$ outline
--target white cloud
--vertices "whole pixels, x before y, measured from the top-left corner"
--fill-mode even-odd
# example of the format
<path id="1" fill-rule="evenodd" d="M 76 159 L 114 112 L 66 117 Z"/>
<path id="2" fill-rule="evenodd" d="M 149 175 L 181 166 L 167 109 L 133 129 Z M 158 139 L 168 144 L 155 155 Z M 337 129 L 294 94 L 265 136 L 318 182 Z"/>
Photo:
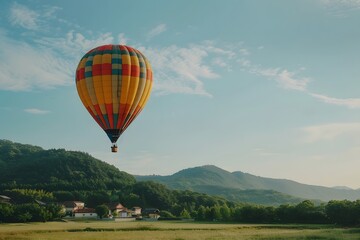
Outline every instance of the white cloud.
<path id="1" fill-rule="evenodd" d="M 312 96 L 318 99 L 323 102 L 335 105 L 342 106 L 343 106 L 354 109 L 355 108 L 360 108 L 360 98 L 346 98 L 344 99 L 331 97 L 324 95 L 312 93 L 308 93 Z"/>
<path id="2" fill-rule="evenodd" d="M 215 65 L 222 67 L 227 67 L 228 65 L 226 61 L 225 62 L 222 58 L 216 57 L 218 58 L 214 58 L 212 62 L 214 66 Z"/>
<path id="3" fill-rule="evenodd" d="M 60 10 L 62 10 L 62 8 L 55 6 L 48 6 L 44 9 L 43 16 L 46 18 L 56 18 L 56 14 L 55 13 Z"/>
<path id="4" fill-rule="evenodd" d="M 62 25 L 66 25 L 69 27 L 80 29 L 80 26 L 69 21 L 58 17 L 57 14 L 58 11 L 62 10 L 62 8 L 55 6 L 44 5 L 42 6 L 40 5 L 36 7 L 36 10 L 31 9 L 25 5 L 19 4 L 15 2 L 10 9 L 10 13 L 9 20 L 12 25 L 16 25 L 25 28 L 26 30 L 40 32 L 46 32 L 54 34 L 54 32 L 59 31 L 65 26 Z"/>
<path id="5" fill-rule="evenodd" d="M 250 55 L 250 54 L 249 50 L 245 48 L 240 48 L 242 49 L 239 49 L 240 54 L 245 56 Z"/>
<path id="6" fill-rule="evenodd" d="M 0 40 L 4 43 L 0 47 L 0 59 L 3 63 L 0 67 L 0 89 L 19 91 L 23 91 L 35 89 L 43 89 L 73 84 L 73 77 L 76 66 L 80 58 L 91 49 L 100 45 L 115 43 L 119 42 L 125 45 L 128 39 L 124 33 L 117 34 L 116 40 L 112 33 L 102 33 L 92 38 L 84 35 L 84 34 L 71 29 L 65 36 L 53 37 L 46 32 L 42 32 L 37 39 L 32 39 L 32 43 L 21 42 L 11 39 L 4 34 L 0 34 Z M 203 44 L 191 44 L 186 47 L 180 47 L 175 45 L 161 48 L 155 48 L 140 46 L 136 47 L 145 54 L 152 64 L 154 71 L 154 91 L 158 94 L 184 93 L 211 96 L 205 89 L 204 84 L 204 80 L 217 78 L 219 76 L 214 69 L 223 67 L 227 65 L 227 60 L 234 57 L 235 53 L 228 49 L 216 47 L 214 43 L 206 40 Z M 166 30 L 166 24 L 161 24 L 152 30 L 150 36 L 154 36 Z M 60 10 L 57 8 L 49 8 L 48 13 Z M 215 62 L 219 64 L 215 66 L 210 64 Z M 17 67 L 20 63 L 21 68 Z"/>
<path id="7" fill-rule="evenodd" d="M 231 46 L 225 46 L 222 48 L 216 46 L 216 42 L 208 40 L 206 40 L 200 45 L 194 45 L 201 48 L 207 52 L 209 53 L 213 53 L 219 56 L 221 56 L 231 59 L 235 58 L 237 55 L 235 51 L 235 50 L 237 46 L 236 44 L 235 46 L 229 45 Z M 242 45 L 242 43 L 241 43 L 237 45 Z M 244 50 L 246 50 L 245 47 Z"/>
<path id="8" fill-rule="evenodd" d="M 59 37 L 57 38 L 45 37 L 34 40 L 39 44 L 46 47 L 60 52 L 68 56 L 76 57 L 79 60 L 85 53 L 98 46 L 108 44 L 115 43 L 114 38 L 111 33 L 103 33 L 96 37 L 92 39 L 87 38 L 82 34 L 78 32 L 73 31 L 69 31 L 65 37 Z"/>
<path id="9" fill-rule="evenodd" d="M 147 38 L 148 40 L 162 33 L 167 30 L 167 28 L 166 24 L 160 24 L 158 25 L 154 28 L 149 31 L 147 35 Z"/>
<path id="10" fill-rule="evenodd" d="M 128 40 L 129 40 L 125 35 L 124 33 L 120 33 L 118 36 L 118 43 L 122 45 L 126 45 Z"/>
<path id="11" fill-rule="evenodd" d="M 12 6 L 10 10 L 10 22 L 14 25 L 18 25 L 26 29 L 33 30 L 39 29 L 38 28 L 38 20 L 39 14 L 23 5 L 19 4 L 15 2 Z"/>
<path id="12" fill-rule="evenodd" d="M 346 17 L 349 12 L 354 11 L 360 10 L 360 0 L 320 0 L 320 1 L 330 14 L 337 17 Z"/>
<path id="13" fill-rule="evenodd" d="M 302 91 L 325 103 L 353 108 L 360 108 L 360 99 L 355 98 L 341 99 L 314 93 L 308 90 L 309 78 L 299 76 L 299 72 L 304 71 L 304 67 L 294 71 L 283 68 L 271 68 L 252 63 L 248 58 L 250 52 L 242 42 L 228 46 L 222 44 L 219 48 L 214 41 L 207 40 L 199 44 L 189 44 L 186 48 L 174 45 L 161 48 L 155 48 L 142 46 L 138 47 L 149 59 L 154 69 L 154 91 L 159 94 L 184 93 L 211 96 L 205 89 L 204 80 L 220 77 L 218 70 L 231 70 L 236 59 L 244 71 L 271 79 L 277 82 L 281 88 Z M 44 89 L 73 84 L 74 70 L 80 58 L 91 49 L 100 45 L 115 43 L 126 44 L 129 39 L 124 33 L 119 33 L 116 38 L 110 33 L 101 33 L 93 37 L 89 37 L 80 32 L 71 29 L 65 36 L 51 37 L 45 32 L 36 39 L 31 39 L 36 44 L 17 41 L 0 32 L 0 59 L 2 63 L 0 67 L 0 89 L 19 91 L 35 89 Z M 55 12 L 62 9 L 55 7 L 43 7 L 36 12 L 15 2 L 11 9 L 11 22 L 30 30 L 37 30 L 40 22 L 45 26 L 45 20 L 54 19 L 61 23 L 61 19 L 56 18 Z M 159 24 L 148 33 L 149 39 L 167 30 L 166 24 Z M 337 1 L 344 5 L 356 7 L 359 1 Z M 264 46 L 258 46 L 259 51 Z M 67 21 L 66 25 L 71 26 Z"/>
<path id="14" fill-rule="evenodd" d="M 215 53 L 215 51 L 209 51 L 209 49 L 215 50 L 209 46 L 197 45 L 192 45 L 188 48 L 184 48 L 175 45 L 159 49 L 139 47 L 139 50 L 143 52 L 151 61 L 154 71 L 155 84 L 154 89 L 158 94 L 181 93 L 211 96 L 212 95 L 205 90 L 203 81 L 206 79 L 213 79 L 219 77 L 210 66 L 205 63 L 208 58 L 212 59 L 219 55 Z M 222 49 L 217 49 L 216 52 L 218 52 Z"/>
<path id="15" fill-rule="evenodd" d="M 72 84 L 73 80 L 73 64 L 67 60 L 57 56 L 52 50 L 41 48 L 34 46 L 8 38 L 4 33 L 0 31 L 0 40 L 1 44 L 0 49 L 0 60 L 2 64 L 0 66 L 0 89 L 16 91 L 25 91 L 33 89 L 45 89 Z"/>
<path id="16" fill-rule="evenodd" d="M 309 79 L 307 78 L 296 77 L 295 73 L 293 72 L 289 72 L 288 70 L 284 69 L 277 74 L 276 79 L 281 86 L 286 89 L 292 89 L 302 91 L 306 90 Z"/>
<path id="17" fill-rule="evenodd" d="M 302 130 L 305 134 L 305 141 L 311 143 L 319 141 L 330 141 L 344 135 L 354 135 L 358 136 L 360 132 L 360 122 L 354 122 L 350 123 L 332 123 L 320 125 L 311 126 L 302 128 Z"/>
<path id="18" fill-rule="evenodd" d="M 307 70 L 303 66 L 295 72 L 290 71 L 286 69 L 276 68 L 267 68 L 260 65 L 253 64 L 249 59 L 243 58 L 238 59 L 237 61 L 243 69 L 244 71 L 248 71 L 249 73 L 254 74 L 261 76 L 267 77 L 274 80 L 278 83 L 281 88 L 294 90 L 301 91 L 318 100 L 325 103 L 334 105 L 347 107 L 351 109 L 360 108 L 360 98 L 338 98 L 332 97 L 325 95 L 312 92 L 308 89 L 308 85 L 311 79 L 307 77 L 302 77 L 298 76 L 298 72 Z"/>
<path id="19" fill-rule="evenodd" d="M 301 91 L 305 91 L 307 90 L 307 86 L 310 80 L 309 78 L 297 76 L 296 72 L 292 72 L 286 69 L 276 68 L 266 68 L 259 65 L 252 64 L 249 60 L 242 58 L 238 60 L 238 61 L 242 67 L 250 73 L 270 78 L 270 79 L 274 79 L 279 85 L 281 87 L 285 89 L 289 89 Z"/>
<path id="20" fill-rule="evenodd" d="M 50 113 L 50 111 L 38 109 L 36 108 L 27 108 L 29 109 L 24 109 L 25 112 L 32 114 L 46 114 Z"/>
<path id="21" fill-rule="evenodd" d="M 360 0 L 321 0 L 321 2 L 325 5 L 332 5 L 343 6 L 356 7 L 360 7 Z"/>
<path id="22" fill-rule="evenodd" d="M 111 33 L 103 33 L 94 38 L 89 38 L 81 33 L 73 31 L 69 31 L 66 36 L 53 38 L 49 37 L 40 37 L 34 40 L 35 44 L 29 44 L 11 39 L 4 34 L 0 34 L 0 39 L 3 43 L 0 47 L 0 59 L 3 63 L 0 67 L 0 89 L 19 91 L 23 91 L 35 89 L 44 89 L 73 84 L 74 72 L 77 64 L 81 57 L 91 49 L 97 46 L 107 44 L 114 43 L 115 39 Z M 140 46 L 136 47 L 145 54 L 152 64 L 154 71 L 154 91 L 161 95 L 175 93 L 193 94 L 211 96 L 205 89 L 203 80 L 216 78 L 220 76 L 213 69 L 226 66 L 228 60 L 234 57 L 234 53 L 229 50 L 216 47 L 210 41 L 199 45 L 193 44 L 183 48 L 175 45 L 162 48 L 155 48 Z M 127 39 L 124 33 L 118 34 L 118 39 L 124 43 Z M 210 65 L 215 62 L 219 65 Z"/>

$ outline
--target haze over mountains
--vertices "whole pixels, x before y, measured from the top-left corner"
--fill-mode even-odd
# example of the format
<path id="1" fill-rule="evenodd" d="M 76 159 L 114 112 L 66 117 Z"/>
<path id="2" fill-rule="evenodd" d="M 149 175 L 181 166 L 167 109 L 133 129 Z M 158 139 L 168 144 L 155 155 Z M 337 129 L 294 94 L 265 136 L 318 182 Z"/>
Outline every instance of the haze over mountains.
<path id="1" fill-rule="evenodd" d="M 238 171 L 232 173 L 211 165 L 186 169 L 169 176 L 135 176 L 137 180 L 133 176 L 114 167 L 85 153 L 60 149 L 45 150 L 40 147 L 16 143 L 5 140 L 0 140 L 0 190 L 19 188 L 42 189 L 49 191 L 85 191 L 100 190 L 109 191 L 115 189 L 121 190 L 129 186 L 135 186 L 137 181 L 145 181 L 149 180 L 161 183 L 172 189 L 179 190 L 189 190 L 215 196 L 219 196 L 231 202 L 241 202 L 268 205 L 297 204 L 305 199 L 327 201 L 335 199 L 346 199 L 353 200 L 360 199 L 360 190 L 355 190 L 344 187 L 336 187 L 332 188 L 302 184 L 289 180 L 260 177 Z M 159 184 L 155 187 L 161 189 L 166 187 Z"/>
<path id="2" fill-rule="evenodd" d="M 147 176 L 136 176 L 136 179 L 141 181 L 150 180 L 162 183 L 173 189 L 186 189 L 211 194 L 218 193 L 220 195 L 228 198 L 228 195 L 235 194 L 245 190 L 248 191 L 263 190 L 274 191 L 299 198 L 308 199 L 315 199 L 323 201 L 348 199 L 349 200 L 355 200 L 360 198 L 360 189 L 355 190 L 345 187 L 336 187 L 332 188 L 328 187 L 309 185 L 296 182 L 291 180 L 260 177 L 239 171 L 231 172 L 226 171 L 218 167 L 211 165 L 205 165 L 207 166 L 196 167 L 182 170 L 172 175 L 166 176 L 159 176 L 155 175 Z"/>

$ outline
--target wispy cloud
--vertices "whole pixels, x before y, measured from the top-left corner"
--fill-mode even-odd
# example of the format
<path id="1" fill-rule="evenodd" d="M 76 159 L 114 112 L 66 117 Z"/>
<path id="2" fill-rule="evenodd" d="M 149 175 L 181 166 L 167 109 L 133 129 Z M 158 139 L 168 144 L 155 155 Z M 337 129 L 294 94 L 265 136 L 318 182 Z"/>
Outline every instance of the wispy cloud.
<path id="1" fill-rule="evenodd" d="M 312 96 L 317 99 L 318 99 L 323 102 L 335 105 L 342 106 L 343 106 L 354 109 L 355 108 L 360 108 L 360 98 L 343 98 L 345 99 L 339 98 L 329 97 L 329 96 L 318 94 L 312 93 L 308 93 Z"/>
<path id="2" fill-rule="evenodd" d="M 61 86 L 68 85 L 72 82 L 73 70 L 72 63 L 67 60 L 57 56 L 54 52 L 49 49 L 39 48 L 26 43 L 17 41 L 10 38 L 0 29 L 0 40 L 1 44 L 0 51 L 0 60 L 2 63 L 0 66 L 0 89 L 16 91 L 26 91 L 34 89 L 46 89 Z"/>
<path id="3" fill-rule="evenodd" d="M 204 84 L 204 80 L 209 79 L 213 79 L 219 77 L 209 62 L 216 62 L 220 64 L 213 67 L 222 67 L 227 64 L 227 60 L 233 57 L 234 53 L 229 50 L 215 47 L 213 42 L 207 41 L 201 44 L 192 44 L 187 47 L 180 47 L 175 45 L 159 48 L 148 47 L 141 45 L 135 46 L 146 55 L 150 61 L 154 70 L 154 77 L 155 81 L 154 90 L 158 95 L 163 95 L 175 93 L 192 94 L 211 96 L 205 89 Z M 95 38 L 91 39 L 87 38 L 82 34 L 74 31 L 69 31 L 65 37 L 52 38 L 46 37 L 36 40 L 37 43 L 50 48 L 55 45 L 57 51 L 61 51 L 61 53 L 66 55 L 80 58 L 83 54 L 96 46 L 115 42 L 115 39 L 111 33 L 100 34 Z M 128 38 L 124 33 L 118 34 L 118 40 L 125 45 Z"/>
<path id="4" fill-rule="evenodd" d="M 32 9 L 27 6 L 14 2 L 11 7 L 9 18 L 10 23 L 15 26 L 19 26 L 25 29 L 25 30 L 43 32 L 48 32 L 54 35 L 54 32 L 61 31 L 61 28 L 65 26 L 74 28 L 79 29 L 81 28 L 78 25 L 57 16 L 57 12 L 61 11 L 63 9 L 56 6 L 42 5 L 44 6 L 38 5 L 36 9 Z M 64 25 L 59 27 L 59 24 Z"/>
<path id="5" fill-rule="evenodd" d="M 39 14 L 36 12 L 30 9 L 24 5 L 19 4 L 15 2 L 12 6 L 10 10 L 10 22 L 14 25 L 18 25 L 26 29 L 34 30 L 38 29 L 38 22 Z"/>
<path id="6" fill-rule="evenodd" d="M 308 77 L 303 77 L 299 76 L 301 72 L 305 70 L 303 67 L 295 71 L 291 71 L 287 69 L 283 68 L 267 68 L 253 63 L 249 60 L 243 57 L 236 61 L 240 64 L 244 71 L 248 71 L 250 73 L 269 78 L 274 80 L 278 83 L 281 88 L 293 90 L 301 91 L 318 100 L 325 103 L 339 106 L 343 106 L 351 109 L 360 108 L 360 98 L 337 98 L 321 94 L 316 93 L 309 90 L 309 84 L 312 80 Z"/>
<path id="7" fill-rule="evenodd" d="M 305 134 L 304 140 L 307 142 L 311 143 L 319 141 L 330 141 L 344 135 L 354 135 L 358 136 L 360 132 L 360 122 L 352 122 L 350 123 L 333 123 L 318 125 L 310 126 L 302 128 L 302 130 Z"/>
<path id="8" fill-rule="evenodd" d="M 109 33 L 87 34 L 74 30 L 70 30 L 64 35 L 54 34 L 46 31 L 40 32 L 39 26 L 46 29 L 46 20 L 55 20 L 59 24 L 68 27 L 75 26 L 68 21 L 57 18 L 55 13 L 62 8 L 47 6 L 35 11 L 15 2 L 11 8 L 10 20 L 12 24 L 20 26 L 30 31 L 36 32 L 36 38 L 21 41 L 11 38 L 0 29 L 0 62 L 0 89 L 16 91 L 26 91 L 34 89 L 44 89 L 73 84 L 74 67 L 83 54 L 95 47 L 103 44 L 116 43 L 127 44 L 130 38 L 124 33 L 115 34 Z M 244 71 L 274 80 L 283 89 L 301 91 L 316 99 L 325 103 L 352 108 L 360 108 L 360 98 L 347 98 L 341 99 L 309 91 L 310 78 L 301 76 L 304 69 L 291 70 L 281 67 L 265 67 L 250 61 L 250 50 L 240 43 L 229 46 L 217 44 L 213 41 L 208 40 L 197 44 L 190 44 L 182 47 L 176 45 L 160 47 L 151 47 L 140 44 L 136 45 L 150 60 L 154 69 L 154 76 L 155 80 L 154 91 L 160 95 L 178 93 L 211 96 L 205 87 L 206 80 L 218 78 L 223 70 L 229 71 L 234 68 L 236 60 Z M 150 30 L 147 36 L 149 40 L 167 30 L 167 26 L 163 23 Z M 360 5 L 360 0 L 346 1 L 334 1 L 354 7 Z M 260 51 L 264 46 L 257 47 Z"/>
<path id="9" fill-rule="evenodd" d="M 204 88 L 204 80 L 217 78 L 220 75 L 207 63 L 207 60 L 214 61 L 224 66 L 226 63 L 224 59 L 228 59 L 232 54 L 226 50 L 212 46 L 210 42 L 207 42 L 199 45 L 193 44 L 188 47 L 180 47 L 175 45 L 158 49 L 141 47 L 139 49 L 150 59 L 152 59 L 152 65 L 154 69 L 155 82 L 156 84 L 154 87 L 158 94 L 182 93 L 189 94 L 196 94 L 200 95 L 211 96 Z"/>
<path id="10" fill-rule="evenodd" d="M 120 33 L 119 35 L 118 33 L 118 43 L 122 45 L 126 45 L 129 39 L 126 37 L 124 33 Z"/>
<path id="11" fill-rule="evenodd" d="M 277 74 L 277 80 L 280 84 L 282 86 L 286 89 L 293 89 L 301 91 L 304 91 L 306 88 L 309 81 L 309 78 L 300 78 L 295 76 L 297 75 L 293 72 L 289 72 L 287 69 L 283 70 Z"/>
<path id="12" fill-rule="evenodd" d="M 61 37 L 43 37 L 34 41 L 40 45 L 60 52 L 66 56 L 68 56 L 80 58 L 84 54 L 90 50 L 98 46 L 113 43 L 115 43 L 115 39 L 111 33 L 102 33 L 96 36 L 91 38 L 87 37 L 81 33 L 71 30 L 65 36 Z M 124 38 L 126 36 L 120 35 Z"/>
<path id="13" fill-rule="evenodd" d="M 19 91 L 25 91 L 35 89 L 43 89 L 73 84 L 74 69 L 78 61 L 86 52 L 95 47 L 100 45 L 112 43 L 119 43 L 126 44 L 129 39 L 123 32 L 114 37 L 112 33 L 101 33 L 96 36 L 87 36 L 81 32 L 71 30 L 64 36 L 54 36 L 45 32 L 27 42 L 24 38 L 22 42 L 9 38 L 4 32 L 0 32 L 0 40 L 3 44 L 0 47 L 0 59 L 4 63 L 0 67 L 0 89 Z M 191 44 L 185 47 L 181 47 L 174 45 L 161 48 L 156 48 L 140 45 L 136 47 L 143 52 L 149 58 L 154 69 L 155 79 L 154 91 L 161 95 L 174 93 L 193 94 L 211 96 L 205 89 L 203 80 L 216 78 L 220 75 L 214 69 L 227 65 L 226 60 L 230 58 L 234 57 L 235 53 L 227 49 L 218 47 L 212 42 L 208 41 L 200 44 Z M 149 37 L 153 37 L 161 33 L 166 30 L 166 24 L 160 24 L 149 32 Z M 50 8 L 40 16 L 44 17 L 46 12 L 50 13 L 60 10 L 57 8 Z M 210 65 L 215 61 L 218 65 Z M 22 67 L 18 68 L 19 63 Z M 36 31 L 35 27 L 32 31 Z"/>
<path id="14" fill-rule="evenodd" d="M 9 20 L 13 25 L 17 25 L 25 28 L 25 33 L 31 34 L 32 38 L 23 38 L 19 40 L 9 36 L 4 30 L 0 29 L 0 60 L 2 63 L 0 66 L 0 89 L 4 90 L 19 91 L 27 91 L 35 89 L 47 89 L 62 86 L 72 85 L 74 81 L 74 73 L 77 63 L 83 54 L 96 46 L 110 43 L 114 43 L 114 38 L 111 33 L 104 33 L 94 37 L 86 37 L 82 34 L 71 29 L 65 36 L 53 31 L 47 31 L 50 27 L 50 21 L 55 21 L 57 25 L 68 27 L 73 25 L 67 21 L 63 22 L 60 18 L 56 17 L 56 12 L 62 9 L 55 6 L 40 6 L 36 11 L 15 2 L 10 9 L 11 14 Z M 119 34 L 119 40 L 124 40 L 126 39 L 124 34 Z"/>
<path id="15" fill-rule="evenodd" d="M 55 13 L 61 10 L 62 10 L 62 8 L 55 6 L 46 6 L 43 12 L 43 16 L 46 18 L 57 18 Z"/>
<path id="16" fill-rule="evenodd" d="M 24 109 L 25 112 L 32 114 L 41 114 L 39 115 L 43 114 L 47 114 L 51 112 L 50 111 L 38 109 L 39 108 L 27 108 L 29 109 Z"/>
<path id="17" fill-rule="evenodd" d="M 147 57 L 152 60 L 152 65 L 155 70 L 155 77 L 157 81 L 154 89 L 160 93 L 158 94 L 181 93 L 197 94 L 210 96 L 204 88 L 204 85 L 201 79 L 215 78 L 219 76 L 211 70 L 207 65 L 202 62 L 208 53 L 199 47 L 194 46 L 190 48 L 182 48 L 175 46 L 166 47 L 161 49 L 147 48 L 143 49 Z"/>
<path id="18" fill-rule="evenodd" d="M 360 0 L 320 0 L 320 1 L 330 14 L 335 16 L 338 17 L 346 17 L 348 13 L 352 11 L 356 11 L 360 10 Z"/>
<path id="19" fill-rule="evenodd" d="M 241 48 L 240 50 L 239 48 L 239 51 L 241 55 L 246 55 L 244 56 L 249 55 L 250 55 L 250 54 L 249 50 L 245 48 Z"/>
<path id="20" fill-rule="evenodd" d="M 43 36 L 33 40 L 37 44 L 29 44 L 25 42 L 20 42 L 10 38 L 3 32 L 0 32 L 0 40 L 3 44 L 0 47 L 0 59 L 3 63 L 0 67 L 0 89 L 19 91 L 25 91 L 35 89 L 43 89 L 69 85 L 73 84 L 74 69 L 78 61 L 86 52 L 95 47 L 104 44 L 115 43 L 115 37 L 110 33 L 104 33 L 92 38 L 87 37 L 81 33 L 72 30 L 62 37 L 51 37 Z M 234 53 L 229 50 L 216 47 L 212 42 L 206 42 L 201 44 L 192 44 L 187 47 L 180 47 L 175 45 L 161 48 L 156 48 L 141 46 L 137 46 L 151 61 L 154 71 L 155 84 L 154 91 L 160 95 L 176 93 L 204 95 L 211 96 L 206 90 L 203 83 L 207 79 L 213 79 L 219 77 L 214 68 L 225 67 L 229 59 L 234 57 Z M 123 45 L 128 39 L 124 33 L 120 33 L 117 38 Z M 219 65 L 210 65 L 215 62 Z"/>
<path id="21" fill-rule="evenodd" d="M 249 60 L 242 58 L 238 60 L 238 61 L 243 68 L 253 74 L 254 74 L 270 78 L 270 79 L 274 79 L 279 85 L 281 87 L 285 89 L 289 89 L 301 91 L 305 91 L 307 88 L 307 86 L 310 81 L 310 79 L 305 77 L 299 77 L 296 72 L 289 71 L 288 69 L 276 68 L 269 68 L 263 67 L 259 65 L 254 64 Z"/>
<path id="22" fill-rule="evenodd" d="M 167 28 L 166 24 L 160 24 L 158 25 L 154 28 L 150 30 L 147 34 L 147 39 L 149 40 L 154 37 L 166 31 L 167 29 Z"/>

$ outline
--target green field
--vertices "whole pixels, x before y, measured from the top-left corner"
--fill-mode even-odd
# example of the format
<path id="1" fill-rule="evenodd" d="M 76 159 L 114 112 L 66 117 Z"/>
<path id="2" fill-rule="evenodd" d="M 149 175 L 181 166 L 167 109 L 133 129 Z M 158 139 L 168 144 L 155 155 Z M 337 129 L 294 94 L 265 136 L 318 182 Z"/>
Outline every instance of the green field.
<path id="1" fill-rule="evenodd" d="M 98 239 L 107 240 L 119 239 L 130 240 L 150 240 L 159 239 L 163 240 L 167 239 L 172 240 L 221 240 L 244 239 L 360 239 L 360 228 L 335 228 L 330 226 L 310 225 L 266 225 L 232 224 L 201 223 L 187 222 L 110 222 L 100 221 L 78 222 L 69 221 L 67 222 L 30 223 L 26 224 L 0 224 L 0 240 L 19 240 L 32 239 L 43 240 L 47 239 L 66 240 L 86 240 Z"/>

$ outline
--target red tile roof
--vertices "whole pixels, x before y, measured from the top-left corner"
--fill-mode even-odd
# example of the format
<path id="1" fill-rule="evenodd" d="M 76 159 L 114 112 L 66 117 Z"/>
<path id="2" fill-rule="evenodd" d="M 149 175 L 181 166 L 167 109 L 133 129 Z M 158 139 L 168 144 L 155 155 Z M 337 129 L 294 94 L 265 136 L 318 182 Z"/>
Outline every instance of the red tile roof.
<path id="1" fill-rule="evenodd" d="M 64 206 L 68 208 L 80 206 L 78 205 L 84 205 L 84 203 L 79 201 L 65 201 L 63 204 Z"/>
<path id="2" fill-rule="evenodd" d="M 85 208 L 83 209 L 78 209 L 73 212 L 77 213 L 96 213 L 96 210 L 92 208 Z"/>

